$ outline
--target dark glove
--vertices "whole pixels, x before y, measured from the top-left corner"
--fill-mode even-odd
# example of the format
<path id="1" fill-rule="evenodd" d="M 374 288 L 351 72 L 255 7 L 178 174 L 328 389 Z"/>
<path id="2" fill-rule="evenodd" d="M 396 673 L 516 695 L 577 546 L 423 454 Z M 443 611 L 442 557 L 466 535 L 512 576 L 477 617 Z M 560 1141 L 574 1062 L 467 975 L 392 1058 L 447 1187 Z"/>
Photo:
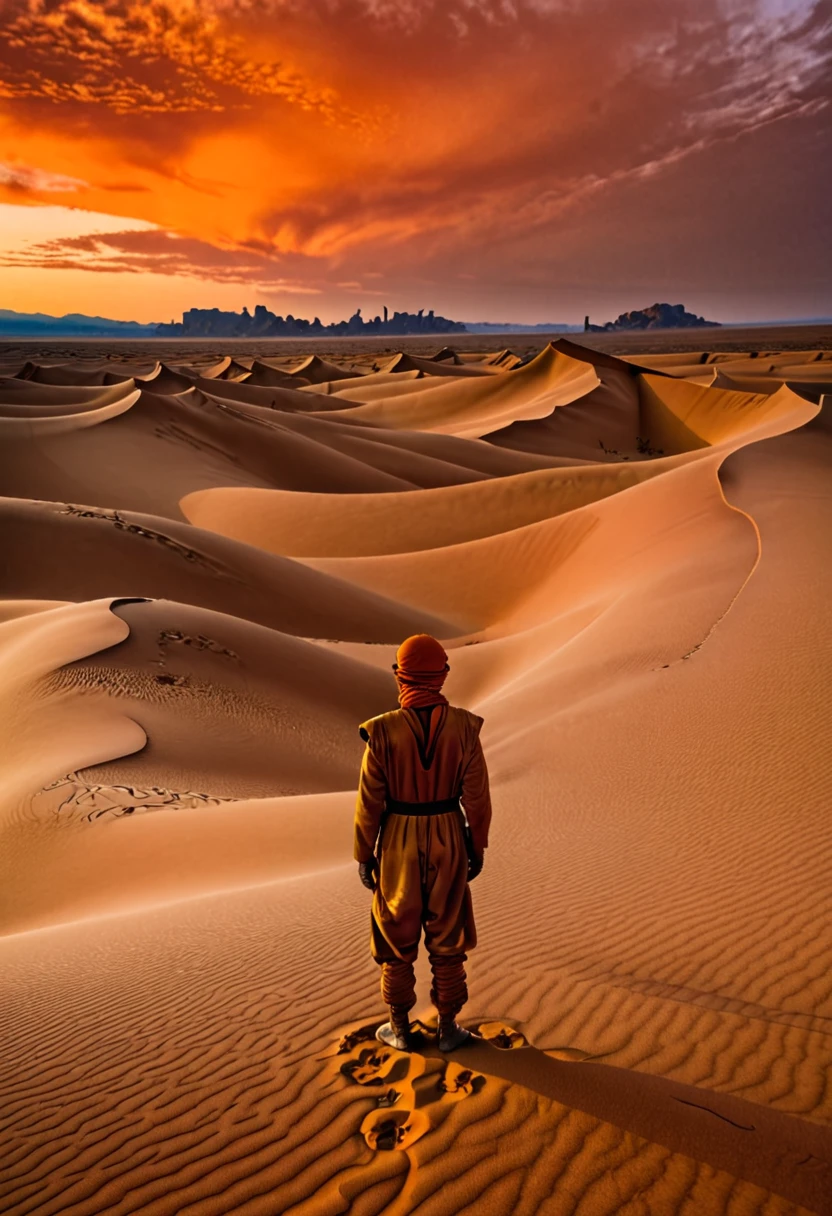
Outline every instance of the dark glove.
<path id="1" fill-rule="evenodd" d="M 469 856 L 468 867 L 468 883 L 472 882 L 482 871 L 484 862 L 484 854 L 478 855 L 474 854 Z"/>
<path id="2" fill-rule="evenodd" d="M 360 862 L 358 865 L 359 878 L 363 885 L 370 891 L 374 891 L 376 887 L 376 877 L 378 870 L 377 862 L 375 858 L 371 858 L 368 862 Z"/>

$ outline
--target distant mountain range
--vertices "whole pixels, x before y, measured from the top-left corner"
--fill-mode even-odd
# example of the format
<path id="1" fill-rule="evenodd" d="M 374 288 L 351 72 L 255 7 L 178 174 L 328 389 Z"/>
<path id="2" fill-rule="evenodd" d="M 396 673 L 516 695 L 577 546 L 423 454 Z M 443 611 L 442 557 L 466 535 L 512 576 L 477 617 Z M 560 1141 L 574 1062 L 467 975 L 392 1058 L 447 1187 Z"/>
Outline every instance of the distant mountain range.
<path id="1" fill-rule="evenodd" d="M 23 313 L 12 310 L 0 309 L 0 335 L 11 337 L 98 337 L 131 338 L 154 337 L 156 324 L 143 324 L 133 321 L 119 321 L 106 318 L 75 313 L 57 317 L 41 313 Z"/>

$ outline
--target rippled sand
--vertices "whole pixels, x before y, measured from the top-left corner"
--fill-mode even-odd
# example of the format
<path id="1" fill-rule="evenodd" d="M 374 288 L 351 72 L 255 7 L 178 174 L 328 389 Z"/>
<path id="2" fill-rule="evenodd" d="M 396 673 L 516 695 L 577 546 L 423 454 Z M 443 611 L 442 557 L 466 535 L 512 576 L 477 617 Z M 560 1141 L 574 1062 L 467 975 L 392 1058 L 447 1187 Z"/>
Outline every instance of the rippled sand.
<path id="1" fill-rule="evenodd" d="M 350 1214 L 513 1216 L 832 1213 L 832 936 L 829 616 L 832 352 L 766 336 L 738 350 L 720 330 L 707 351 L 685 339 L 615 339 L 625 358 L 562 338 L 543 348 L 471 338 L 441 353 L 427 347 L 215 352 L 145 344 L 114 352 L 89 344 L 69 362 L 14 348 L 0 352 L 2 595 L 0 602 L 0 1006 L 3 1012 L 0 1210 L 17 1214 Z M 469 962 L 471 999 L 463 1018 L 482 1040 L 445 1061 L 433 1046 L 425 970 L 420 970 L 424 1037 L 411 1057 L 380 1048 L 371 1035 L 383 1012 L 368 947 L 369 897 L 356 879 L 351 836 L 361 720 L 396 705 L 390 663 L 399 640 L 420 629 L 438 634 L 451 655 L 448 697 L 481 713 L 495 801 L 492 843 L 474 893 L 481 943 Z"/>

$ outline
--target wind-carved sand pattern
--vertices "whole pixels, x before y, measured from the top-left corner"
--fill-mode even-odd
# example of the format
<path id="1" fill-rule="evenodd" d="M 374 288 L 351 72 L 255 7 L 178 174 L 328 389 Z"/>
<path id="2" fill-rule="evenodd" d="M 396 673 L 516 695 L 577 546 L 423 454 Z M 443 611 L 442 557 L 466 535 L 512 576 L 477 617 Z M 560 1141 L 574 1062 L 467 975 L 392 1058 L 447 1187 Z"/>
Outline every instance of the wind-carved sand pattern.
<path id="1" fill-rule="evenodd" d="M 133 356 L 59 366 L 10 360 L 0 381 L 2 588 L 0 597 L 0 1020 L 0 1210 L 19 1216 L 411 1216 L 828 1216 L 832 1211 L 832 933 L 828 637 L 832 358 L 827 350 L 710 351 L 617 358 L 561 340 L 539 352 L 356 352 L 347 359 L 222 358 L 200 346 L 169 366 Z M 357 881 L 350 839 L 362 720 L 396 704 L 390 664 L 401 638 L 424 629 L 441 638 L 450 655 L 449 698 L 481 713 L 496 812 L 485 867 L 473 888 L 480 942 L 468 961 L 472 1044 L 444 1059 L 437 1050 L 422 971 L 414 1052 L 394 1053 L 373 1038 L 383 1014 L 368 946 L 369 895 Z"/>
<path id="2" fill-rule="evenodd" d="M 519 1029 L 494 1020 L 472 1027 L 476 1041 L 450 1058 L 442 1057 L 433 1045 L 435 1021 L 415 1021 L 413 1052 L 401 1053 L 375 1041 L 375 1024 L 357 1027 L 343 1036 L 329 1065 L 328 1089 L 344 1083 L 365 1088 L 372 1103 L 353 1136 L 362 1137 L 369 1151 L 336 1176 L 308 1207 L 301 1205 L 297 1211 L 338 1211 L 338 1199 L 389 1185 L 383 1212 L 405 1213 L 441 1201 L 450 1210 L 573 1211 L 577 1200 L 570 1183 L 589 1174 L 598 1190 L 618 1195 L 619 1209 L 600 1196 L 588 1210 L 628 1210 L 627 1204 L 650 1203 L 650 1210 L 720 1211 L 728 1198 L 738 1211 L 793 1212 L 806 1210 L 787 1201 L 774 1201 L 763 1189 L 691 1160 L 546 1096 L 546 1060 L 568 1061 L 574 1069 L 588 1056 L 567 1047 L 537 1053 Z M 740 1133 L 756 1133 L 756 1127 L 676 1092 L 668 1100 L 703 1111 Z M 521 1051 L 536 1058 L 520 1072 L 499 1057 Z M 449 1145 L 453 1145 L 461 1170 L 449 1180 L 442 1166 Z M 693 1149 L 702 1129 L 691 1126 L 686 1129 Z M 530 1086 L 518 1082 L 521 1074 L 537 1076 Z M 661 1180 L 653 1179 L 657 1160 L 661 1159 Z M 402 1154 L 395 1164 L 383 1158 L 387 1154 Z M 790 1147 L 778 1141 L 778 1149 L 786 1158 Z M 722 1146 L 725 1159 L 730 1158 L 731 1146 Z M 812 1166 L 810 1153 L 802 1165 Z"/>
<path id="3" fill-rule="evenodd" d="M 61 513 L 78 518 L 106 521 L 122 532 L 159 543 L 187 561 L 197 563 L 218 571 L 219 567 L 201 554 L 178 542 L 163 532 L 152 529 L 126 519 L 117 511 L 110 512 L 66 504 L 61 507 Z"/>
<path id="4" fill-rule="evenodd" d="M 32 804 L 35 814 L 40 815 L 42 803 L 48 805 L 51 813 L 65 821 L 79 819 L 87 823 L 168 808 L 179 809 L 194 809 L 200 807 L 215 806 L 226 800 L 190 791 L 179 792 L 152 787 L 145 789 L 139 787 L 91 785 L 84 784 L 75 773 L 67 776 L 46 786 L 34 798 Z"/>

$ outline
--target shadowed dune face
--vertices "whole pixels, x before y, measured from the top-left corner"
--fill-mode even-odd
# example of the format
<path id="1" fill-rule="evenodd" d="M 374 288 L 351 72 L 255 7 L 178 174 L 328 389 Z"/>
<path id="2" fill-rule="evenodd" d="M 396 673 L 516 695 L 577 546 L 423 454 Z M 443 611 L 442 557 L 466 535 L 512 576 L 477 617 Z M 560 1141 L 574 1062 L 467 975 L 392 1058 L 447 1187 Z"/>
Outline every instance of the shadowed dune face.
<path id="1" fill-rule="evenodd" d="M 394 357 L 361 371 L 322 359 L 189 356 L 185 363 L 12 365 L 0 380 L 0 705 L 0 995 L 4 1010 L 6 1107 L 0 1112 L 0 1209 L 18 1214 L 334 1213 L 533 1216 L 539 1213 L 826 1216 L 832 1191 L 832 1108 L 823 1075 L 832 1064 L 832 941 L 829 912 L 828 621 L 831 436 L 821 351 L 612 357 L 560 340 L 524 363 L 513 353 Z M 479 934 L 463 1020 L 481 1036 L 467 1054 L 438 1055 L 420 960 L 419 1039 L 410 1056 L 384 1049 L 373 1037 L 382 1012 L 367 943 L 368 898 L 355 878 L 351 834 L 362 721 L 397 704 L 390 664 L 400 640 L 421 630 L 436 634 L 450 653 L 449 698 L 482 714 L 494 804 L 493 835 L 474 894 Z"/>

